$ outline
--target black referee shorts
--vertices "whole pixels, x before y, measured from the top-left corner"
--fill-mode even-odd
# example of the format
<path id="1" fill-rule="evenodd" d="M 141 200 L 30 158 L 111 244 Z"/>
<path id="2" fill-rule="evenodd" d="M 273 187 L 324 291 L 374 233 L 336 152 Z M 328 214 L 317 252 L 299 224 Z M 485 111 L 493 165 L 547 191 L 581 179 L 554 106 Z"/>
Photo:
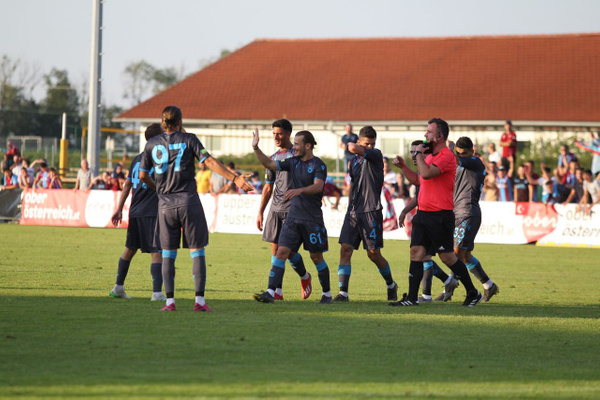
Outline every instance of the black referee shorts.
<path id="1" fill-rule="evenodd" d="M 410 246 L 422 246 L 428 250 L 426 254 L 437 253 L 452 252 L 454 243 L 453 233 L 454 231 L 454 212 L 450 210 L 433 212 L 427 212 L 419 210 L 412 220 L 413 225 Z"/>

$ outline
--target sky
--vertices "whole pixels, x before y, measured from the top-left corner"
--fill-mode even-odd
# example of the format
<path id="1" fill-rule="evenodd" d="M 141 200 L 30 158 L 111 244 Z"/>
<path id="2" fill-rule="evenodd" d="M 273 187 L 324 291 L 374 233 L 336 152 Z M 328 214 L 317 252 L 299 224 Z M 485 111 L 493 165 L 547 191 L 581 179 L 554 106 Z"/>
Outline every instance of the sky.
<path id="1" fill-rule="evenodd" d="M 600 32 L 600 1 L 595 0 L 305 0 L 292 2 L 287 0 L 170 0 L 105 0 L 103 7 L 103 27 L 102 97 L 105 104 L 130 107 L 129 100 L 123 98 L 124 70 L 129 63 L 145 60 L 157 68 L 174 67 L 183 69 L 188 74 L 198 70 L 209 61 L 217 59 L 222 49 L 235 50 L 257 39 L 282 38 L 438 37 L 443 36 L 514 35 Z M 0 0 L 0 11 L 3 16 L 0 26 L 0 53 L 31 67 L 38 67 L 41 76 L 54 68 L 67 70 L 73 86 L 88 86 L 91 61 L 92 0 Z M 41 83 L 35 92 L 36 96 L 42 96 L 45 89 Z"/>

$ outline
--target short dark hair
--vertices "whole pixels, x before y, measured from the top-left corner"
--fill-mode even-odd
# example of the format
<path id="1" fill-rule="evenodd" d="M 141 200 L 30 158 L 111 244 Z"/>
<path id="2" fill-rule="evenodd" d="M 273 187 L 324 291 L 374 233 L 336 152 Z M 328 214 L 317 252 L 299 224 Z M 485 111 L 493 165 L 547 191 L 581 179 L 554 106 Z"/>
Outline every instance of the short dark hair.
<path id="1" fill-rule="evenodd" d="M 364 137 L 372 139 L 376 139 L 377 137 L 377 132 L 372 126 L 368 125 L 363 127 L 362 127 L 359 132 L 359 137 Z"/>
<path id="2" fill-rule="evenodd" d="M 463 136 L 458 139 L 456 143 L 456 147 L 463 149 L 473 149 L 473 143 L 471 139 L 469 137 Z"/>
<path id="3" fill-rule="evenodd" d="M 52 167 L 50 168 L 49 169 L 50 172 L 55 172 L 56 173 L 57 172 L 56 168 Z"/>
<path id="4" fill-rule="evenodd" d="M 229 163 L 227 164 L 229 168 L 235 169 L 235 163 L 233 161 L 229 161 L 231 162 L 227 162 Z"/>
<path id="5" fill-rule="evenodd" d="M 444 138 L 444 140 L 447 140 L 449 135 L 449 127 L 447 122 L 442 119 L 438 118 L 433 118 L 428 121 L 428 125 L 429 124 L 435 123 L 437 127 L 437 132 L 442 134 Z"/>
<path id="6" fill-rule="evenodd" d="M 176 106 L 168 106 L 163 110 L 162 115 L 162 120 L 161 125 L 164 131 L 173 131 L 182 120 L 182 113 L 180 108 Z"/>
<path id="7" fill-rule="evenodd" d="M 293 127 L 290 121 L 286 119 L 281 119 L 274 121 L 272 124 L 272 128 L 278 127 L 282 129 L 286 132 L 291 133 L 293 129 Z"/>
<path id="8" fill-rule="evenodd" d="M 411 147 L 413 146 L 417 146 L 423 144 L 423 140 L 415 140 L 411 143 Z"/>
<path id="9" fill-rule="evenodd" d="M 296 136 L 301 136 L 303 140 L 304 144 L 311 144 L 312 148 L 314 149 L 314 148 L 317 144 L 316 140 L 311 132 L 307 130 L 303 130 L 296 133 Z"/>
<path id="10" fill-rule="evenodd" d="M 153 123 L 146 128 L 145 133 L 145 137 L 146 141 L 150 140 L 151 138 L 159 135 L 163 133 L 163 130 L 160 123 Z"/>

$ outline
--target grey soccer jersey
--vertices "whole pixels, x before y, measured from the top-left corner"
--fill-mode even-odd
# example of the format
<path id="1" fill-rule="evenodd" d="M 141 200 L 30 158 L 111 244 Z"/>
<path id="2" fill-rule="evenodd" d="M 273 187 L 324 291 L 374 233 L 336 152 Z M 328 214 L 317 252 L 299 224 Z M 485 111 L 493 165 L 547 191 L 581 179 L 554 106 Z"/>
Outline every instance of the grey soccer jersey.
<path id="1" fill-rule="evenodd" d="M 283 160 L 277 162 L 280 171 L 288 171 L 291 178 L 291 188 L 295 189 L 309 186 L 313 184 L 317 178 L 325 182 L 327 175 L 327 169 L 324 163 L 318 157 L 314 157 L 306 162 L 297 156 Z M 292 199 L 290 209 L 288 215 L 288 220 L 292 218 L 310 220 L 323 221 L 323 217 L 321 205 L 323 195 L 322 191 L 316 194 L 308 195 L 304 194 L 296 196 Z"/>
<path id="2" fill-rule="evenodd" d="M 454 211 L 456 218 L 475 215 L 481 215 L 479 202 L 486 172 L 485 167 L 481 160 L 477 157 L 459 157 L 459 164 L 456 170 L 454 197 Z"/>
<path id="3" fill-rule="evenodd" d="M 140 169 L 147 172 L 154 168 L 154 179 L 159 200 L 159 209 L 163 210 L 191 205 L 200 204 L 195 178 L 195 158 L 202 162 L 210 155 L 195 135 L 181 132 L 172 133 L 164 133 L 153 138 L 146 144 L 143 154 Z"/>
<path id="4" fill-rule="evenodd" d="M 380 198 L 384 180 L 383 163 L 383 157 L 380 150 L 364 148 L 364 156 L 355 155 L 350 161 L 350 175 L 352 186 L 351 196 L 348 211 L 358 213 L 364 213 L 382 209 Z"/>
<path id="5" fill-rule="evenodd" d="M 150 217 L 156 217 L 158 210 L 158 198 L 155 190 L 148 188 L 146 184 L 139 179 L 139 170 L 143 153 L 139 153 L 132 161 L 130 169 L 130 173 L 127 179 L 131 181 L 132 187 L 132 198 L 129 213 L 129 218 Z M 149 174 L 152 179 L 155 178 L 153 169 L 150 169 Z"/>
<path id="6" fill-rule="evenodd" d="M 273 196 L 271 202 L 270 211 L 281 212 L 286 212 L 290 209 L 291 202 L 289 199 L 285 199 L 284 194 L 290 187 L 291 183 L 291 180 L 287 171 L 278 171 L 267 169 L 265 176 L 265 183 L 274 183 Z M 279 161 L 294 157 L 294 152 L 292 148 L 290 148 L 284 151 L 279 151 L 270 156 L 271 160 Z"/>

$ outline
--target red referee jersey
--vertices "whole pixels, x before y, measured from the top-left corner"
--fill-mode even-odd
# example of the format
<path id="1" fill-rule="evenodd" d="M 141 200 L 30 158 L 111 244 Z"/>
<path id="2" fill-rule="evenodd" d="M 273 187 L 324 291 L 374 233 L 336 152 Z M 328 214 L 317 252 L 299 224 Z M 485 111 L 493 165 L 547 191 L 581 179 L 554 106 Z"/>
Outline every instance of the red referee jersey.
<path id="1" fill-rule="evenodd" d="M 432 212 L 446 210 L 454 210 L 454 204 L 453 197 L 456 169 L 456 158 L 452 152 L 446 147 L 434 155 L 430 154 L 426 156 L 425 161 L 428 165 L 436 165 L 441 172 L 441 174 L 433 178 L 427 180 L 420 177 L 420 188 L 418 196 L 418 206 L 421 211 Z"/>

